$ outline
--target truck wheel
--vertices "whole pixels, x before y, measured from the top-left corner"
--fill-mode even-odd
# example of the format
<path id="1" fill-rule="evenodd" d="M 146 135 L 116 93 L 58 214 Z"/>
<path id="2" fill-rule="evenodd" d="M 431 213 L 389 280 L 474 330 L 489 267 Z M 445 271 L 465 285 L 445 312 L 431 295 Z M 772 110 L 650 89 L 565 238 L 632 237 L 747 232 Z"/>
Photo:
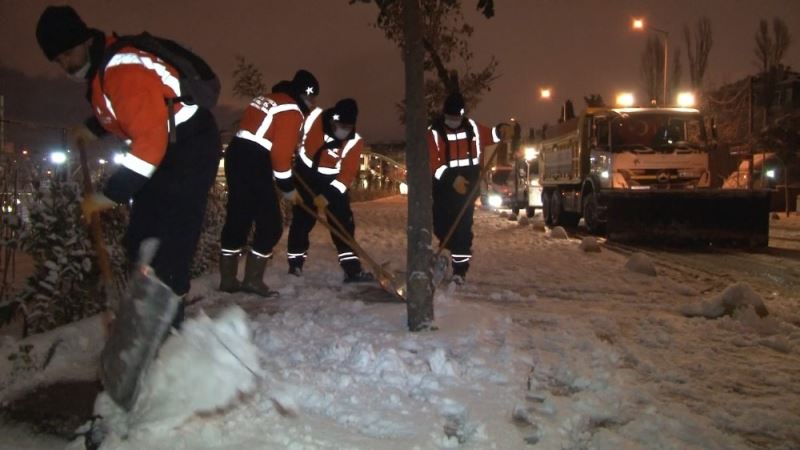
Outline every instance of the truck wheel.
<path id="1" fill-rule="evenodd" d="M 586 226 L 589 232 L 596 235 L 604 233 L 604 223 L 599 220 L 599 207 L 596 194 L 594 192 L 590 192 L 584 197 L 583 208 L 583 215 Z"/>
<path id="2" fill-rule="evenodd" d="M 569 228 L 573 228 L 576 227 L 580 219 L 580 215 L 573 213 L 564 211 L 560 190 L 554 190 L 553 193 L 551 203 L 551 218 L 553 225 L 558 225 Z"/>
<path id="3" fill-rule="evenodd" d="M 526 207 L 526 216 L 529 218 L 533 218 L 535 214 L 535 207 Z"/>

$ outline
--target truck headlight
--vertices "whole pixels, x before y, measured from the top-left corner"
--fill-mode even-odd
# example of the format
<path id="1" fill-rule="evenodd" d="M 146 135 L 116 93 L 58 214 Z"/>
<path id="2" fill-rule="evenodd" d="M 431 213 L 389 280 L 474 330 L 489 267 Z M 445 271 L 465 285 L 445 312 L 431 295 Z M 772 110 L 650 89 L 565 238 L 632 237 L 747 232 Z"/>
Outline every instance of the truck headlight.
<path id="1" fill-rule="evenodd" d="M 772 179 L 776 178 L 775 177 L 775 170 L 771 169 L 766 171 L 766 177 Z"/>
<path id="2" fill-rule="evenodd" d="M 491 194 L 488 198 L 489 206 L 495 208 L 500 208 L 502 205 L 502 197 L 499 195 L 495 194 Z"/>

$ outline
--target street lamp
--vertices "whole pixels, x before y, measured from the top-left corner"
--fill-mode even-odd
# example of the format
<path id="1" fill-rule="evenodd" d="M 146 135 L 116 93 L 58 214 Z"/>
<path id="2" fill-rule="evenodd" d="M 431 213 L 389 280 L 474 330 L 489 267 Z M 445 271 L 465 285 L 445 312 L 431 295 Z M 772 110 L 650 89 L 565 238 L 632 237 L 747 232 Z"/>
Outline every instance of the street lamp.
<path id="1" fill-rule="evenodd" d="M 552 98 L 552 89 L 548 87 L 542 87 L 544 88 L 540 88 L 540 98 L 544 100 L 548 100 Z"/>
<path id="2" fill-rule="evenodd" d="M 645 22 L 643 18 L 633 18 L 632 23 L 632 29 L 639 31 L 644 30 L 645 28 L 663 35 L 664 51 L 663 83 L 663 102 L 665 106 L 667 102 L 668 65 L 668 32 L 648 25 Z"/>
<path id="3" fill-rule="evenodd" d="M 50 153 L 50 159 L 52 163 L 56 165 L 60 165 L 64 164 L 67 160 L 67 156 L 65 152 L 61 151 L 54 151 Z"/>

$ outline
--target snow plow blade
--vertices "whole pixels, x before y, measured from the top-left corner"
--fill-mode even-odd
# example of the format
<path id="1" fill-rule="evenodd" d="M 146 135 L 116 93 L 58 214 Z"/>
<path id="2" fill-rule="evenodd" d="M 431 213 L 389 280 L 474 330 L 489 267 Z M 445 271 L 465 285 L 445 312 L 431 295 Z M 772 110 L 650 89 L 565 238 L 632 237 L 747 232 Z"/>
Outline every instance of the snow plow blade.
<path id="1" fill-rule="evenodd" d="M 158 243 L 154 239 L 144 241 L 140 249 L 141 260 L 130 278 L 127 292 L 120 302 L 119 308 L 108 340 L 101 354 L 101 380 L 109 396 L 121 407 L 128 411 L 134 406 L 138 393 L 141 378 L 154 358 L 168 331 L 179 305 L 180 299 L 170 288 L 157 278 L 153 270 L 149 265 Z"/>
<path id="2" fill-rule="evenodd" d="M 607 193 L 607 231 L 609 241 L 640 243 L 661 246 L 713 246 L 755 249 L 768 246 L 770 198 L 767 190 L 744 190 L 711 189 L 705 190 L 622 191 Z"/>

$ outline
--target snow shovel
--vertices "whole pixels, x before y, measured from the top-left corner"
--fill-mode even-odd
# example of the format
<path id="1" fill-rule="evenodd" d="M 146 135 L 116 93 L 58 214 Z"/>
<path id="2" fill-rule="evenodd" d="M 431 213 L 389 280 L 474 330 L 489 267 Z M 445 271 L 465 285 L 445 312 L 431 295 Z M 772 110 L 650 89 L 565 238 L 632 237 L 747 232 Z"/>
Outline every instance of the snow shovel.
<path id="1" fill-rule="evenodd" d="M 101 354 L 101 380 L 110 397 L 123 409 L 130 411 L 134 405 L 137 397 L 142 377 L 157 353 L 169 329 L 180 302 L 180 297 L 159 279 L 149 265 L 155 255 L 159 243 L 157 239 L 153 238 L 141 242 L 139 261 L 129 281 L 126 295 L 120 301 L 117 317 L 112 326 L 110 336 Z"/>
<path id="2" fill-rule="evenodd" d="M 444 237 L 440 242 L 437 250 L 432 259 L 432 275 L 434 286 L 437 286 L 444 280 L 446 271 L 449 266 L 449 262 L 446 257 L 441 254 L 448 244 L 454 234 L 455 230 L 465 214 L 468 208 L 473 207 L 479 193 L 481 181 L 484 177 L 489 167 L 491 167 L 499 151 L 495 150 L 490 157 L 488 162 L 481 168 L 477 181 L 471 188 L 467 195 L 467 199 L 453 222 Z"/>
<path id="3" fill-rule="evenodd" d="M 394 275 L 379 264 L 363 249 L 347 231 L 335 216 L 326 208 L 326 221 L 317 212 L 301 201 L 298 206 L 320 222 L 334 234 L 352 248 L 358 256 L 364 260 L 367 264 L 375 273 L 380 287 L 389 293 L 395 298 L 401 301 L 405 302 L 406 300 L 401 293 L 403 289 L 396 287 Z M 293 171 L 293 176 L 304 191 L 313 197 L 316 196 L 309 186 L 305 181 L 298 173 Z"/>

